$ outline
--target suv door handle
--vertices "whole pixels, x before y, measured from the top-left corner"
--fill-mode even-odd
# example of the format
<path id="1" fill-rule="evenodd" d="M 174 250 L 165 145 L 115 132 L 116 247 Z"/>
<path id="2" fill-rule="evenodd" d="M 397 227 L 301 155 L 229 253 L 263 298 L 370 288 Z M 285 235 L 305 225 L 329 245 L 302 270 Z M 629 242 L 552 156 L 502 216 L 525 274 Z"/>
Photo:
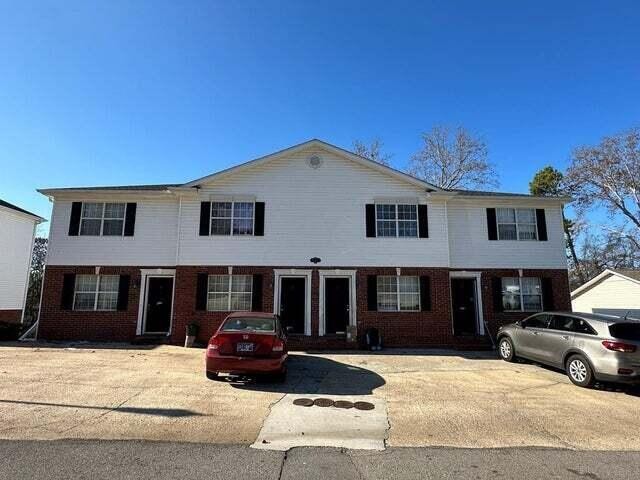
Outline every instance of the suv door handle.
<path id="1" fill-rule="evenodd" d="M 562 338 L 565 340 L 569 340 L 569 336 L 567 335 L 562 335 Z"/>

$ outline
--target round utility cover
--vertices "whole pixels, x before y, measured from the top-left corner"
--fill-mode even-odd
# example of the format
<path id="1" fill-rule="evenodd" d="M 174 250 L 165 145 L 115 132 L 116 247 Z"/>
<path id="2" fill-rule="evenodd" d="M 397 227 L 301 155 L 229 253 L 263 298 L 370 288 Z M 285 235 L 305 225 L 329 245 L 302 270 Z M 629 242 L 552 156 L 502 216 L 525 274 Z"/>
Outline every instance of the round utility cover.
<path id="1" fill-rule="evenodd" d="M 313 401 L 314 405 L 321 407 L 330 407 L 334 405 L 334 400 L 333 400 L 326 398 L 318 398 Z"/>
<path id="2" fill-rule="evenodd" d="M 354 403 L 350 401 L 341 400 L 337 401 L 336 401 L 334 405 L 336 408 L 349 409 L 354 407 Z"/>
<path id="3" fill-rule="evenodd" d="M 359 410 L 372 410 L 375 408 L 374 404 L 368 402 L 360 401 L 354 403 L 354 407 Z"/>
<path id="4" fill-rule="evenodd" d="M 313 405 L 314 403 L 315 402 L 311 399 L 307 398 L 298 398 L 293 401 L 293 404 L 297 406 L 309 407 Z"/>

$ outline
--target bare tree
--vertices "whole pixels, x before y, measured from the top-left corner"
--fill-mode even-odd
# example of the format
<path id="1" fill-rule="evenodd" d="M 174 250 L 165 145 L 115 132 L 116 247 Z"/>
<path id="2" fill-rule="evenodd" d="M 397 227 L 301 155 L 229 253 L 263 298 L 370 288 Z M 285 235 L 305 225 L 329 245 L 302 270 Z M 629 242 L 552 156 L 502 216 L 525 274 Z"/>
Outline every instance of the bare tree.
<path id="1" fill-rule="evenodd" d="M 635 252 L 640 251 L 640 128 L 631 130 L 603 139 L 599 145 L 580 147 L 574 151 L 572 161 L 566 176 L 566 181 L 575 200 L 578 211 L 583 214 L 603 206 L 609 215 L 609 223 L 603 227 L 608 236 L 621 239 L 634 246 Z"/>
<path id="2" fill-rule="evenodd" d="M 475 137 L 461 126 L 453 131 L 448 127 L 436 126 L 430 131 L 422 134 L 423 145 L 421 150 L 412 156 L 409 167 L 409 173 L 439 187 L 448 189 L 490 188 L 499 186 L 498 176 L 493 165 L 488 158 L 488 149 L 486 144 L 480 137 Z"/>
<path id="3" fill-rule="evenodd" d="M 369 144 L 367 144 L 360 140 L 355 140 L 353 143 L 353 153 L 379 163 L 386 166 L 390 165 L 391 154 L 384 153 L 382 150 L 383 146 L 383 142 L 378 138 L 374 138 Z"/>
<path id="4" fill-rule="evenodd" d="M 34 243 L 30 269 L 28 290 L 25 308 L 25 313 L 24 317 L 25 325 L 31 325 L 37 320 L 39 307 L 40 297 L 44 273 L 44 266 L 48 244 L 48 238 L 36 237 Z"/>

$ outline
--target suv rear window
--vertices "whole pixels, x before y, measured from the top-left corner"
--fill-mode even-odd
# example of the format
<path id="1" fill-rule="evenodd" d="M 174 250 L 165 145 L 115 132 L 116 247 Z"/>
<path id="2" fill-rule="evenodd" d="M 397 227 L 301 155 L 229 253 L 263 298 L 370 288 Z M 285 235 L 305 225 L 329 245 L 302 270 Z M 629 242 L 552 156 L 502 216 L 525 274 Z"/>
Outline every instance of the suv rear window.
<path id="1" fill-rule="evenodd" d="M 226 320 L 221 329 L 224 332 L 261 332 L 270 333 L 275 332 L 275 320 L 272 318 L 246 317 L 237 317 Z"/>
<path id="2" fill-rule="evenodd" d="M 640 322 L 619 323 L 613 324 L 609 326 L 609 330 L 612 336 L 612 337 L 625 340 L 636 341 L 640 341 Z"/>

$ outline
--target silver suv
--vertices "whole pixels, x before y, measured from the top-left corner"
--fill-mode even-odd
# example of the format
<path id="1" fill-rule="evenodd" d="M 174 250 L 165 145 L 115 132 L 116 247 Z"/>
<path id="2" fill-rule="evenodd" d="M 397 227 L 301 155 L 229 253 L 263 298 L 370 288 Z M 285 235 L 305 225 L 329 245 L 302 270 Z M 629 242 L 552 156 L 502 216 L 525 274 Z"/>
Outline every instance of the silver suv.
<path id="1" fill-rule="evenodd" d="M 501 327 L 498 332 L 498 350 L 502 359 L 510 362 L 520 357 L 565 370 L 571 381 L 578 386 L 589 387 L 596 381 L 604 381 L 630 383 L 640 383 L 640 322 L 602 315 L 572 312 L 543 312 L 531 316 L 521 321 Z"/>

